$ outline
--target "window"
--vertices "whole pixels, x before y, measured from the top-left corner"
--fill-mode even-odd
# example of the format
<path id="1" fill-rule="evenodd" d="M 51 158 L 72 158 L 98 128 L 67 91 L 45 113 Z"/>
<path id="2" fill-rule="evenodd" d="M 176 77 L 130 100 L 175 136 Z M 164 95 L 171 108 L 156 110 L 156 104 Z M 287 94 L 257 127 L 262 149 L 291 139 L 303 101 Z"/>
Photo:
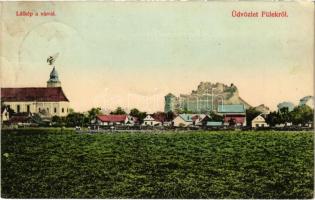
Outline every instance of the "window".
<path id="1" fill-rule="evenodd" d="M 27 105 L 27 113 L 31 112 L 30 111 L 30 105 Z"/>
<path id="2" fill-rule="evenodd" d="M 17 105 L 17 113 L 21 112 L 20 111 L 20 105 Z"/>
<path id="3" fill-rule="evenodd" d="M 47 112 L 49 113 L 49 108 L 47 108 Z"/>
<path id="4" fill-rule="evenodd" d="M 41 112 L 41 108 L 38 108 L 38 112 Z"/>
<path id="5" fill-rule="evenodd" d="M 64 113 L 64 108 L 62 108 L 62 113 Z"/>
<path id="6" fill-rule="evenodd" d="M 57 108 L 54 108 L 54 113 L 56 113 L 57 112 Z"/>
<path id="7" fill-rule="evenodd" d="M 151 125 L 153 125 L 153 122 L 151 122 Z"/>

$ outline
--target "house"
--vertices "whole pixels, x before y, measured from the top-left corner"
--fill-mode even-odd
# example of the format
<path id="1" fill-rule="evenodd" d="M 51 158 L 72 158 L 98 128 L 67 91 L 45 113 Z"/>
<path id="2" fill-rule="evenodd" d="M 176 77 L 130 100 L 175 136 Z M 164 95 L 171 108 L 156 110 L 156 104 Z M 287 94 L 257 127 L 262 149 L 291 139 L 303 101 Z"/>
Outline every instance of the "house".
<path id="1" fill-rule="evenodd" d="M 178 127 L 186 127 L 193 124 L 191 123 L 193 122 L 192 119 L 193 115 L 189 114 L 179 114 L 178 116 L 173 119 L 172 124 L 173 126 Z"/>
<path id="2" fill-rule="evenodd" d="M 33 114 L 24 112 L 22 113 L 16 113 L 11 116 L 9 120 L 4 122 L 4 124 L 9 125 L 27 126 L 36 125 L 36 124 L 33 119 L 32 116 L 32 115 Z"/>
<path id="3" fill-rule="evenodd" d="M 8 121 L 10 116 L 8 107 L 4 106 L 5 107 L 1 107 L 1 123 Z"/>
<path id="4" fill-rule="evenodd" d="M 211 120 L 211 119 L 208 115 L 202 114 L 197 114 L 192 117 L 193 123 L 193 125 L 200 126 L 205 126 L 207 122 Z"/>
<path id="5" fill-rule="evenodd" d="M 262 113 L 263 115 L 264 116 L 268 116 L 266 115 L 270 114 L 270 110 L 269 107 L 265 106 L 264 104 L 260 104 L 259 106 L 254 107 L 254 109 Z"/>
<path id="6" fill-rule="evenodd" d="M 59 80 L 57 71 L 56 71 L 55 66 L 50 74 L 50 78 L 47 82 L 47 87 L 32 87 L 10 88 L 1 88 L 1 102 L 7 106 L 11 109 L 16 113 L 24 113 L 22 112 L 31 113 L 36 113 L 51 117 L 56 115 L 62 117 L 67 116 L 69 109 L 69 101 L 62 89 L 61 84 Z"/>
<path id="7" fill-rule="evenodd" d="M 179 114 L 178 116 L 174 118 L 172 122 L 173 126 L 178 127 L 185 127 L 193 125 L 196 126 L 201 126 L 203 122 L 203 120 L 208 116 L 204 114 Z"/>
<path id="8" fill-rule="evenodd" d="M 263 118 L 262 114 L 261 114 L 257 116 L 251 121 L 251 124 L 252 128 L 263 127 L 269 127 L 269 126 L 266 122 L 264 116 Z"/>
<path id="9" fill-rule="evenodd" d="M 124 114 L 120 115 L 115 115 L 111 114 L 109 115 L 100 115 L 96 116 L 96 118 L 93 122 L 94 124 L 102 126 L 107 126 L 122 125 L 126 125 L 131 126 L 135 125 L 138 121 L 139 120 L 135 117 L 128 115 Z"/>
<path id="10" fill-rule="evenodd" d="M 301 97 L 299 104 L 299 106 L 303 106 L 306 105 L 313 109 L 314 109 L 314 97 L 312 96 L 306 96 L 302 98 Z"/>
<path id="11" fill-rule="evenodd" d="M 206 127 L 222 127 L 223 125 L 224 124 L 220 121 L 209 121 L 206 123 Z"/>
<path id="12" fill-rule="evenodd" d="M 223 105 L 219 105 L 218 108 L 217 114 L 223 116 L 224 124 L 225 125 L 231 125 L 242 126 L 246 126 L 246 114 L 245 105 L 241 104 L 221 104 Z"/>
<path id="13" fill-rule="evenodd" d="M 162 126 L 165 121 L 166 121 L 164 117 L 160 115 L 156 115 L 152 114 L 151 115 L 147 115 L 143 120 L 142 126 L 143 125 L 144 126 Z"/>

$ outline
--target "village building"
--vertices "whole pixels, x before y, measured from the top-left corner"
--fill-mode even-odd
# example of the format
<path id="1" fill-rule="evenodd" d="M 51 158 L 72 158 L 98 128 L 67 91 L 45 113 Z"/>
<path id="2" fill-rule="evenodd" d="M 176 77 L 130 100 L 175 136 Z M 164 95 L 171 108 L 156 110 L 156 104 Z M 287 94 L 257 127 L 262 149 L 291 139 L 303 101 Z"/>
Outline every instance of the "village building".
<path id="1" fill-rule="evenodd" d="M 7 106 L 3 106 L 2 108 L 1 106 L 1 124 L 4 122 L 8 121 L 10 116 L 9 115 L 9 111 Z"/>
<path id="2" fill-rule="evenodd" d="M 264 114 L 261 114 L 257 116 L 251 121 L 251 126 L 252 128 L 265 127 L 269 127 L 269 126 L 266 122 L 264 117 L 262 115 Z"/>
<path id="3" fill-rule="evenodd" d="M 241 104 L 226 105 L 222 104 L 223 105 L 219 105 L 218 108 L 217 114 L 223 116 L 224 124 L 225 125 L 231 125 L 242 126 L 246 126 L 246 112 L 245 105 Z"/>
<path id="4" fill-rule="evenodd" d="M 223 126 L 223 122 L 219 121 L 207 121 L 206 124 L 206 128 L 215 128 L 222 127 Z"/>
<path id="5" fill-rule="evenodd" d="M 153 115 L 147 115 L 143 120 L 143 121 L 142 125 L 145 126 L 160 126 L 162 125 L 162 121 L 158 121 L 160 120 L 154 118 Z"/>
<path id="6" fill-rule="evenodd" d="M 1 101 L 4 105 L 9 107 L 11 109 L 16 113 L 24 113 L 22 112 L 31 113 L 37 113 L 43 115 L 47 117 L 58 116 L 63 117 L 68 115 L 69 109 L 69 101 L 62 89 L 55 66 L 51 71 L 49 80 L 47 82 L 47 87 L 32 87 L 10 88 L 1 88 Z"/>
<path id="7" fill-rule="evenodd" d="M 299 106 L 303 106 L 306 105 L 313 109 L 314 109 L 314 97 L 312 96 L 306 96 L 302 98 L 301 97 L 299 104 Z"/>
<path id="8" fill-rule="evenodd" d="M 258 106 L 254 107 L 254 109 L 258 111 L 264 115 L 265 116 L 269 115 L 270 113 L 270 108 L 264 105 L 265 104 L 261 104 Z"/>
<path id="9" fill-rule="evenodd" d="M 138 118 L 128 115 L 124 114 L 118 115 L 109 114 L 111 115 L 100 115 L 96 116 L 96 119 L 91 122 L 95 125 L 104 126 L 105 126 L 126 125 L 131 126 L 135 125 L 138 121 Z"/>
<path id="10" fill-rule="evenodd" d="M 203 125 L 203 121 L 207 118 L 208 120 L 208 116 L 204 114 L 179 114 L 178 116 L 173 119 L 172 124 L 173 126 L 178 127 L 196 126 L 199 126 Z"/>

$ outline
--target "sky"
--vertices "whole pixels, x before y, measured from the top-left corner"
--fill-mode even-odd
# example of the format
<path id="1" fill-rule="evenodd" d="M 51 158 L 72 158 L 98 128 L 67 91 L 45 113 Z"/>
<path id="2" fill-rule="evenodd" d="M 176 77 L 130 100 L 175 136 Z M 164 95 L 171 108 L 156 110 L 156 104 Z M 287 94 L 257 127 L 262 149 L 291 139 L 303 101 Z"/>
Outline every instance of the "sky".
<path id="1" fill-rule="evenodd" d="M 170 92 L 176 95 L 189 93 L 196 88 L 200 82 L 220 82 L 228 85 L 232 83 L 238 87 L 240 96 L 252 106 L 264 104 L 274 110 L 279 102 L 288 101 L 298 104 L 299 99 L 307 95 L 313 95 L 314 39 L 314 4 L 310 2 L 274 2 L 197 1 L 193 2 L 1 2 L 0 60 L 1 74 L 1 87 L 45 87 L 52 67 L 46 63 L 47 56 L 59 53 L 55 63 L 63 89 L 75 111 L 85 111 L 94 106 L 110 109 L 120 106 L 129 109 L 135 107 L 148 112 L 162 111 L 164 107 L 164 96 Z M 285 18 L 236 18 L 231 16 L 232 10 L 241 11 L 286 11 L 289 15 Z M 57 16 L 16 16 L 17 11 L 35 12 L 54 11 Z"/>

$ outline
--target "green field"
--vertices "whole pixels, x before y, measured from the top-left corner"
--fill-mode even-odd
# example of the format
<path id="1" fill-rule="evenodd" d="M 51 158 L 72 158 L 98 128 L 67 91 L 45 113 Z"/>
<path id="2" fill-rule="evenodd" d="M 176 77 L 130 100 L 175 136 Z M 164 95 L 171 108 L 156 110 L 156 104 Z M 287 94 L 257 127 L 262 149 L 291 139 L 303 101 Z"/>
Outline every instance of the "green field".
<path id="1" fill-rule="evenodd" d="M 208 132 L 202 131 L 177 133 L 173 132 L 157 133 L 136 133 L 86 134 L 79 134 L 69 131 L 34 129 L 34 130 L 2 131 L 1 138 L 1 196 L 5 198 L 312 198 L 314 193 L 314 175 L 313 132 L 240 132 L 236 131 L 226 132 Z"/>

